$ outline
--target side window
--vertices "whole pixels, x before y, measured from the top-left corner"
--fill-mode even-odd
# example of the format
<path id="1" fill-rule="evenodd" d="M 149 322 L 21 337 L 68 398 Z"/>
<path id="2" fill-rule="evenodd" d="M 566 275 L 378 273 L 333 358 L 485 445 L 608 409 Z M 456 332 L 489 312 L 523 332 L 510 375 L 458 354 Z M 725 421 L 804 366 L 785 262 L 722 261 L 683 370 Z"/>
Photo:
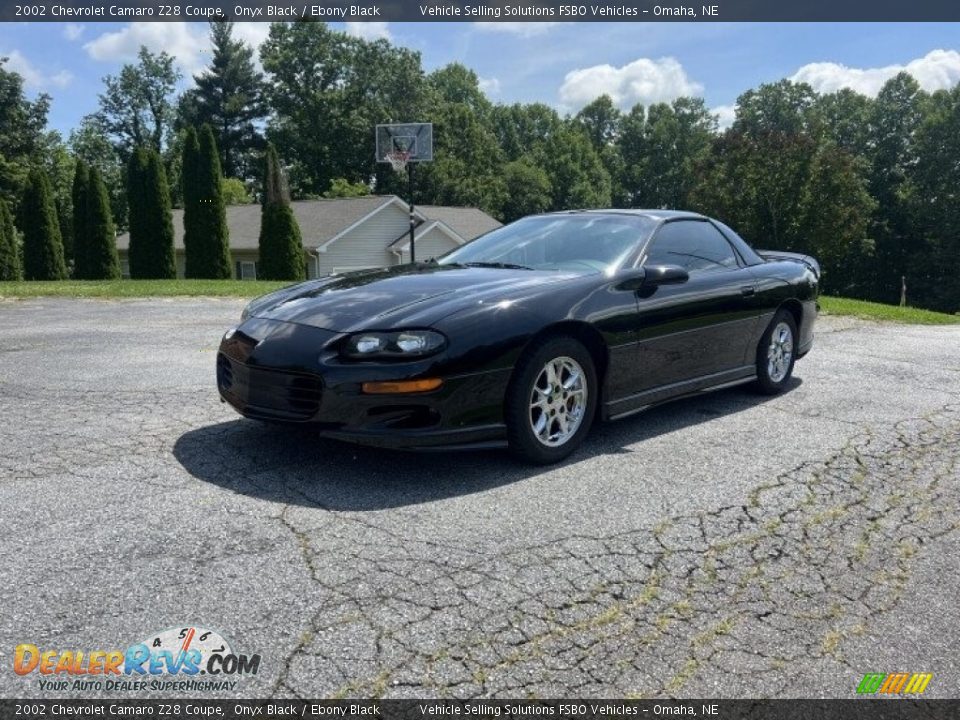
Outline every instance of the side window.
<path id="1" fill-rule="evenodd" d="M 738 267 L 736 256 L 730 244 L 714 226 L 704 221 L 677 221 L 665 224 L 656 234 L 646 252 L 645 265 L 670 264 L 683 266 L 689 273 L 700 272 L 719 271 Z"/>

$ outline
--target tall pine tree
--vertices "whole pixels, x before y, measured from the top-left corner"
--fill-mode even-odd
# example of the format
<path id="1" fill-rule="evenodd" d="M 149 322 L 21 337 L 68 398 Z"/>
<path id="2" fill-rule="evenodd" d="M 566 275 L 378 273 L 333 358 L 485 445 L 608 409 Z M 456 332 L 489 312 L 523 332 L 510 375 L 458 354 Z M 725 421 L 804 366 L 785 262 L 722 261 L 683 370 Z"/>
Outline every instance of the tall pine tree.
<path id="1" fill-rule="evenodd" d="M 121 275 L 116 245 L 116 232 L 110 208 L 109 196 L 99 170 L 94 167 L 89 170 L 88 184 L 85 207 L 87 238 L 85 250 L 85 279 L 100 280 L 111 280 L 120 279 Z M 74 205 L 74 213 L 78 212 L 78 208 Z"/>
<path id="2" fill-rule="evenodd" d="M 130 236 L 129 259 L 131 277 L 135 279 L 172 279 L 176 277 L 176 268 L 174 250 L 174 235 L 172 221 L 170 195 L 162 162 L 158 154 L 153 149 L 137 148 L 128 165 L 128 195 Z"/>
<path id="3" fill-rule="evenodd" d="M 186 125 L 198 127 L 208 123 L 214 130 L 219 149 L 223 172 L 226 177 L 246 177 L 254 151 L 262 145 L 262 138 L 257 129 L 257 121 L 265 117 L 267 113 L 263 97 L 263 78 L 254 65 L 252 48 L 233 37 L 233 23 L 228 21 L 211 22 L 212 63 L 201 73 L 194 76 L 196 87 L 183 95 L 180 104 L 180 122 Z"/>
<path id="4" fill-rule="evenodd" d="M 222 176 L 215 138 L 209 125 L 204 125 L 199 134 L 199 142 L 195 131 L 188 130 L 184 145 L 183 162 L 184 218 L 184 240 L 186 255 L 186 278 L 228 279 L 232 277 L 225 209 L 222 188 Z"/>
<path id="5" fill-rule="evenodd" d="M 259 278 L 271 280 L 305 280 L 305 261 L 301 233 L 290 206 L 288 187 L 274 147 L 271 143 L 266 150 L 263 186 L 263 197 L 259 243 Z"/>
<path id="6" fill-rule="evenodd" d="M 90 240 L 86 212 L 90 170 L 86 163 L 78 158 L 76 161 L 72 189 L 73 223 L 73 236 L 74 240 L 73 251 L 73 278 L 84 279 L 88 276 L 87 253 Z"/>
<path id="7" fill-rule="evenodd" d="M 13 221 L 12 215 L 5 201 L 0 198 L 0 281 L 16 281 L 22 279 L 22 268 L 19 255 L 16 232 Z"/>
<path id="8" fill-rule="evenodd" d="M 24 237 L 23 254 L 24 277 L 28 280 L 61 280 L 67 277 L 61 234 L 56 209 L 50 184 L 45 172 L 35 167 L 29 174 L 20 210 L 20 227 Z"/>

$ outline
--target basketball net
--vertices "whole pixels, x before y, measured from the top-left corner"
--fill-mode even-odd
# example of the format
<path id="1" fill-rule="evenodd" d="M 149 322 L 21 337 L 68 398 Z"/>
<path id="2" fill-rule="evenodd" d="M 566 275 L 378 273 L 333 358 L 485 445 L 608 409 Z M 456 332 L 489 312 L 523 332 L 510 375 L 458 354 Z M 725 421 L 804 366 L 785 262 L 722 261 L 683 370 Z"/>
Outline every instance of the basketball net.
<path id="1" fill-rule="evenodd" d="M 403 172 L 407 165 L 411 154 L 409 151 L 395 150 L 386 153 L 385 158 L 396 172 Z"/>

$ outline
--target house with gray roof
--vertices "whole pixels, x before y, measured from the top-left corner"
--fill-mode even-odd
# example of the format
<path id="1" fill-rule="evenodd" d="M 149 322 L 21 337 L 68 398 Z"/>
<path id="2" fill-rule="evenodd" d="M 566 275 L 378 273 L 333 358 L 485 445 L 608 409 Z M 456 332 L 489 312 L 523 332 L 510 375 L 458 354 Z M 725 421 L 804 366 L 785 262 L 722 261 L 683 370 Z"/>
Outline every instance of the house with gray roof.
<path id="1" fill-rule="evenodd" d="M 290 203 L 301 230 L 309 278 L 351 270 L 394 265 L 409 262 L 409 206 L 400 198 L 392 195 L 295 201 Z M 477 208 L 433 206 L 416 206 L 415 210 L 416 228 L 416 258 L 420 260 L 437 257 L 482 234 L 500 226 L 498 221 Z M 251 204 L 226 207 L 226 215 L 235 276 L 239 279 L 256 279 L 259 257 L 260 205 Z M 183 211 L 176 208 L 173 213 L 177 275 L 184 278 L 185 259 L 183 241 Z M 128 262 L 129 234 L 125 233 L 116 239 L 124 277 L 129 277 Z"/>

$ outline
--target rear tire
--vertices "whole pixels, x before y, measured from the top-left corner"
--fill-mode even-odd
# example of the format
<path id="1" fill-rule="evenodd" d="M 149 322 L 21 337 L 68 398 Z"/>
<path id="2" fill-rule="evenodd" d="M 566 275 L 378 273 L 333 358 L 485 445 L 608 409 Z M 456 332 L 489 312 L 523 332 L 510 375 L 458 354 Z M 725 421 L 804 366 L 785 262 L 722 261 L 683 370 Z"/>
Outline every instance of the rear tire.
<path id="1" fill-rule="evenodd" d="M 598 395 L 596 373 L 592 357 L 584 345 L 569 337 L 554 337 L 524 354 L 514 371 L 506 393 L 505 413 L 509 446 L 515 455 L 527 461 L 539 464 L 555 463 L 567 457 L 581 445 L 589 431 L 595 414 Z"/>
<path id="2" fill-rule="evenodd" d="M 762 394 L 773 395 L 782 392 L 791 377 L 796 358 L 797 328 L 793 315 L 789 311 L 781 309 L 776 314 L 761 338 L 757 350 L 756 356 L 757 376 L 756 387 Z"/>

